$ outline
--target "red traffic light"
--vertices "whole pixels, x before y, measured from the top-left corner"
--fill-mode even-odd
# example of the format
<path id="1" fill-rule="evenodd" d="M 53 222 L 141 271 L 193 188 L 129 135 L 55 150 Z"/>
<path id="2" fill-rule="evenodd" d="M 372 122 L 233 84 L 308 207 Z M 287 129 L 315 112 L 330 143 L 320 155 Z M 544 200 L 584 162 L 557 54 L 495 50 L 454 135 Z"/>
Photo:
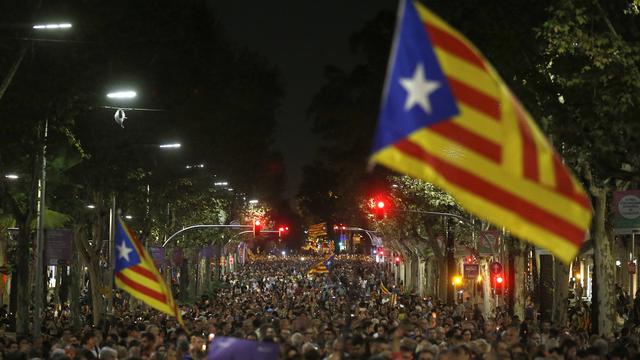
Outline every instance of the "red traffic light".
<path id="1" fill-rule="evenodd" d="M 401 260 L 402 259 L 398 256 L 396 256 L 395 259 L 395 264 L 398 265 L 400 264 Z"/>
<path id="2" fill-rule="evenodd" d="M 253 223 L 253 228 L 254 236 L 258 237 L 261 233 L 261 220 L 259 219 L 255 219 Z"/>
<path id="3" fill-rule="evenodd" d="M 372 205 L 373 209 L 373 213 L 375 217 L 377 220 L 381 220 L 385 218 L 387 210 L 387 205 L 385 201 L 380 199 L 378 199 L 373 201 Z"/>
<path id="4" fill-rule="evenodd" d="M 282 233 L 283 231 L 284 233 L 285 229 L 284 227 L 280 227 L 278 231 Z"/>
<path id="5" fill-rule="evenodd" d="M 289 227 L 287 226 L 286 225 L 284 229 L 286 233 L 287 232 L 289 231 Z"/>
<path id="6" fill-rule="evenodd" d="M 496 276 L 496 278 L 495 279 L 497 284 L 502 284 L 504 282 L 504 278 L 501 276 Z"/>
<path id="7" fill-rule="evenodd" d="M 382 256 L 383 254 L 384 256 L 384 249 L 380 248 L 378 250 L 378 255 Z"/>

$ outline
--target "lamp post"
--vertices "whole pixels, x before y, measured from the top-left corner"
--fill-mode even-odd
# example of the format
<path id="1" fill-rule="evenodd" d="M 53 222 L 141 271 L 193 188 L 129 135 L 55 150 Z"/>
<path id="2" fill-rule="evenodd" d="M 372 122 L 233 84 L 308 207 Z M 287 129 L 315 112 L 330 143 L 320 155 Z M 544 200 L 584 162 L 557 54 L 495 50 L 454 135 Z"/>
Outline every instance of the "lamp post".
<path id="1" fill-rule="evenodd" d="M 6 91 L 10 85 L 26 54 L 29 48 L 29 43 L 25 42 L 22 46 L 16 58 L 9 69 L 9 71 L 5 77 L 0 85 L 0 100 L 2 99 Z M 36 24 L 32 26 L 32 29 L 36 31 L 49 30 L 67 30 L 72 28 L 72 23 L 60 23 L 58 24 Z"/>
<path id="2" fill-rule="evenodd" d="M 41 171 L 38 189 L 38 201 L 37 210 L 38 214 L 36 240 L 36 252 L 35 256 L 36 260 L 35 274 L 34 309 L 33 332 L 35 339 L 41 335 L 42 319 L 42 310 L 44 298 L 43 299 L 44 278 L 44 237 L 46 188 L 46 148 L 48 132 L 48 119 L 45 119 L 43 130 L 42 146 L 41 153 Z"/>

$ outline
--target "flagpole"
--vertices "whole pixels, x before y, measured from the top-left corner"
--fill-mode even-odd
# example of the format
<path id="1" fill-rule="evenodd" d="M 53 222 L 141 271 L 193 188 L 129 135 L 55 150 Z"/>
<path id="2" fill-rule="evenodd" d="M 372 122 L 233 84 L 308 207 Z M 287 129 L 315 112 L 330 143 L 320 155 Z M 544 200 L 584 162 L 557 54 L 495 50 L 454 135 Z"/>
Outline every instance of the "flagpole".
<path id="1" fill-rule="evenodd" d="M 115 260 L 114 251 L 115 253 L 115 227 L 117 215 L 116 212 L 116 196 L 114 192 L 111 197 L 111 201 L 109 232 L 109 259 L 108 282 L 107 286 L 111 289 L 107 297 L 107 314 L 112 316 L 113 312 L 114 282 Z"/>

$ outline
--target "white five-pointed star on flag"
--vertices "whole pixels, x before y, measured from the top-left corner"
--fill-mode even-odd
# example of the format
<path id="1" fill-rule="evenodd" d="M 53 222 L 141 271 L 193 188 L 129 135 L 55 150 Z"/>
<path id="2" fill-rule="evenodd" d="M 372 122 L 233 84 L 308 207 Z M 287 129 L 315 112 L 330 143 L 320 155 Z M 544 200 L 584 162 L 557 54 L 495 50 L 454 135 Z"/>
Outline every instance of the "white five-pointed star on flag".
<path id="1" fill-rule="evenodd" d="M 407 96 L 404 108 L 407 112 L 415 105 L 420 106 L 429 115 L 432 111 L 431 104 L 429 98 L 429 96 L 441 86 L 440 82 L 428 80 L 425 76 L 423 64 L 419 62 L 416 67 L 412 78 L 400 78 L 399 82 L 403 88 L 407 91 Z"/>
<path id="2" fill-rule="evenodd" d="M 124 241 L 118 246 L 117 246 L 119 254 L 118 257 L 121 258 L 125 259 L 128 263 L 130 261 L 129 256 L 129 252 L 130 254 L 133 250 L 134 249 L 130 248 L 127 247 L 125 242 Z"/>

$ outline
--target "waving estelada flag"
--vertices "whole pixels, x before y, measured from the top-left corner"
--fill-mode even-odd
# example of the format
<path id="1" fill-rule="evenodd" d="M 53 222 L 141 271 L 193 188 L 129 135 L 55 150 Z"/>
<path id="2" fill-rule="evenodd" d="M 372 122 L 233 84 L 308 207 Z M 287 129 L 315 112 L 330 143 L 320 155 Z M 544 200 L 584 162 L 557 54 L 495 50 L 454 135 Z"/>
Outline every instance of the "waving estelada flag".
<path id="1" fill-rule="evenodd" d="M 135 235 L 119 217 L 116 222 L 115 237 L 115 284 L 136 298 L 153 308 L 177 318 L 178 322 L 184 327 L 181 314 L 166 283 L 158 271 L 152 259 Z"/>
<path id="2" fill-rule="evenodd" d="M 392 293 L 386 288 L 386 286 L 382 283 L 384 282 L 380 281 L 380 291 L 381 295 L 386 296 L 390 294 Z"/>
<path id="3" fill-rule="evenodd" d="M 309 275 L 316 274 L 324 274 L 329 273 L 333 265 L 334 258 L 333 254 L 323 261 L 317 263 L 309 270 L 307 274 Z"/>
<path id="4" fill-rule="evenodd" d="M 547 249 L 564 262 L 571 262 L 585 239 L 593 213 L 588 196 L 528 114 L 488 62 L 467 39 L 422 5 L 409 0 L 401 3 L 371 161 L 408 175 L 433 183 L 448 192 L 468 211 L 510 231 L 515 235 Z"/>

